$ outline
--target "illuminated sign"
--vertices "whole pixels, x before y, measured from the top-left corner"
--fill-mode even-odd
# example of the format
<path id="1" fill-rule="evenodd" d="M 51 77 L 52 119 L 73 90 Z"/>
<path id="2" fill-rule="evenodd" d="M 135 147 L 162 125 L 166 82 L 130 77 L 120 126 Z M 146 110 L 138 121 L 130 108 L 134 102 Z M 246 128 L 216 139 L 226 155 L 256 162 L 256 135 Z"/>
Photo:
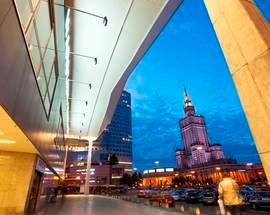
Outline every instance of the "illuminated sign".
<path id="1" fill-rule="evenodd" d="M 166 172 L 173 172 L 174 170 L 174 168 L 166 168 Z"/>

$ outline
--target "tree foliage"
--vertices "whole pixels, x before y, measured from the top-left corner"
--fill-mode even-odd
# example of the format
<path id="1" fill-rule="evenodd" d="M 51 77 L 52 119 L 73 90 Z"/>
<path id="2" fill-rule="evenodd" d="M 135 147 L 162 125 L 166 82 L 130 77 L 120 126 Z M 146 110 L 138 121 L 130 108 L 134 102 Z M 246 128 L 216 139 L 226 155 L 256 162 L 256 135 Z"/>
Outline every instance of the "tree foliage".
<path id="1" fill-rule="evenodd" d="M 115 154 L 111 154 L 113 155 L 110 155 L 109 159 L 109 163 L 112 167 L 112 165 L 117 165 L 119 161 L 118 160 L 117 156 Z"/>
<path id="2" fill-rule="evenodd" d="M 128 174 L 124 173 L 126 174 L 123 174 L 123 176 L 120 180 L 120 184 L 124 185 L 128 185 L 130 187 L 134 186 L 138 186 L 141 182 L 142 181 L 142 177 L 141 173 L 137 172 L 133 173 L 132 175 Z"/>

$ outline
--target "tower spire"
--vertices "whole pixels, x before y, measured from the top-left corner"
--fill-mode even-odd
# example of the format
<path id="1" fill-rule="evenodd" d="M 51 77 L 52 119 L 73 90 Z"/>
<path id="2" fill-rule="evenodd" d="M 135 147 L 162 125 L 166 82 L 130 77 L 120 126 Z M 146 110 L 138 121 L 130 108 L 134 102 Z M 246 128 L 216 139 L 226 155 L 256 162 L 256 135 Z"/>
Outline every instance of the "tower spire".
<path id="1" fill-rule="evenodd" d="M 192 103 L 187 91 L 186 87 L 184 85 L 184 107 L 185 115 L 188 116 L 193 115 L 194 117 L 195 113 L 195 108 Z"/>
<path id="2" fill-rule="evenodd" d="M 184 93 L 186 97 L 188 95 L 187 92 L 185 85 L 184 86 Z"/>
<path id="3" fill-rule="evenodd" d="M 184 106 L 187 107 L 193 106 L 190 98 L 187 92 L 187 90 L 184 84 Z"/>

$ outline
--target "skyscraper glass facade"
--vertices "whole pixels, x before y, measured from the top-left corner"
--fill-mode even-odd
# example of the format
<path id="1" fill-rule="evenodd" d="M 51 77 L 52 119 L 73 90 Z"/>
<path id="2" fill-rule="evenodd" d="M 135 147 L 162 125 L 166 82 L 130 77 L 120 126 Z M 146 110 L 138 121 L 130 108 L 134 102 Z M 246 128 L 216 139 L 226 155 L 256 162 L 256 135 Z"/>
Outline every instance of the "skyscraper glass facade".
<path id="1" fill-rule="evenodd" d="M 111 121 L 111 122 L 104 131 L 98 139 L 94 142 L 93 147 L 93 163 L 102 162 L 108 161 L 110 155 L 116 155 L 118 159 L 120 167 L 122 165 L 126 172 L 132 172 L 132 134 L 131 103 L 131 94 L 125 91 L 123 91 L 119 100 Z"/>

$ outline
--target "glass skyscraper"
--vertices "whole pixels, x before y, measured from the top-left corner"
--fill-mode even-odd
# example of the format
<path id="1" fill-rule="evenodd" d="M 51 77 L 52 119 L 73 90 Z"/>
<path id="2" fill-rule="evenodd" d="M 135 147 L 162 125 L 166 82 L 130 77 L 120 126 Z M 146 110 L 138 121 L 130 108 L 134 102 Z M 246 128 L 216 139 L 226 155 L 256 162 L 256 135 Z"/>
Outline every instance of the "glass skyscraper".
<path id="1" fill-rule="evenodd" d="M 131 94 L 125 91 L 123 91 L 119 100 L 111 121 L 104 131 L 100 136 L 93 144 L 93 156 L 92 163 L 106 163 L 109 159 L 109 157 L 113 155 L 117 156 L 120 166 L 124 168 L 124 172 L 128 173 L 132 171 L 132 129 L 131 106 Z"/>

